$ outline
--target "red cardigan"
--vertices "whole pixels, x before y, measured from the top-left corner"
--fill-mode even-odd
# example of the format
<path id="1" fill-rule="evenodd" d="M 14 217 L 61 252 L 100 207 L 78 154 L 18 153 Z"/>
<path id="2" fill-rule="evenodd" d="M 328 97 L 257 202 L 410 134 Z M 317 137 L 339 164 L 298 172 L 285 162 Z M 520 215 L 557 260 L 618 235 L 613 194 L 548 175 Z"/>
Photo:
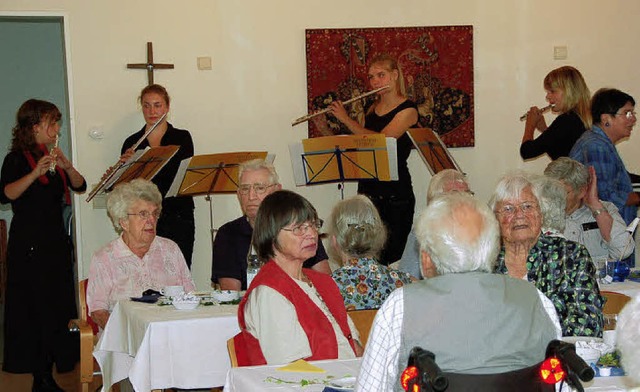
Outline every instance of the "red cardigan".
<path id="1" fill-rule="evenodd" d="M 299 321 L 308 338 L 312 353 L 308 360 L 336 359 L 338 355 L 337 342 L 333 327 L 322 311 L 308 296 L 291 277 L 286 274 L 273 260 L 263 266 L 258 274 L 253 280 L 239 306 L 238 317 L 241 332 L 233 338 L 239 366 L 262 365 L 266 363 L 258 340 L 246 330 L 244 311 L 246 301 L 252 291 L 260 285 L 270 287 L 278 292 L 293 304 Z M 347 320 L 347 315 L 343 300 L 338 288 L 331 276 L 308 269 L 304 269 L 304 273 L 309 278 L 336 321 L 355 353 L 354 343 Z"/>

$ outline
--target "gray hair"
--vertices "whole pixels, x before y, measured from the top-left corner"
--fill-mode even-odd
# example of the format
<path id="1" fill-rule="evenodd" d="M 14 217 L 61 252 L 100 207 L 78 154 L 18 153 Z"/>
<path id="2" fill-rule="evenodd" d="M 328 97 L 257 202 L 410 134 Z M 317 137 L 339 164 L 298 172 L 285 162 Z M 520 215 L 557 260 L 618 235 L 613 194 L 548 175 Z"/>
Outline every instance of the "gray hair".
<path id="1" fill-rule="evenodd" d="M 270 184 L 279 184 L 279 178 L 274 166 L 269 162 L 263 159 L 254 159 L 247 161 L 243 162 L 239 165 L 238 174 L 238 183 L 242 176 L 245 171 L 254 171 L 263 169 L 269 171 L 269 178 Z"/>
<path id="2" fill-rule="evenodd" d="M 155 184 L 150 181 L 143 179 L 135 179 L 129 182 L 119 184 L 107 195 L 107 212 L 117 233 L 121 233 L 123 230 L 119 220 L 128 218 L 128 210 L 133 203 L 139 200 L 147 201 L 156 205 L 161 211 L 162 203 L 162 196 Z"/>
<path id="3" fill-rule="evenodd" d="M 416 234 L 421 250 L 429 254 L 438 274 L 471 272 L 476 271 L 491 273 L 495 264 L 499 250 L 500 238 L 499 226 L 494 214 L 487 205 L 467 194 L 454 193 L 441 196 L 432 201 L 420 215 L 416 227 Z M 466 238 L 469 231 L 460 228 L 470 228 L 470 220 L 474 218 L 474 213 L 480 216 L 480 225 L 478 232 L 474 234 L 474 238 Z"/>
<path id="4" fill-rule="evenodd" d="M 544 172 L 546 176 L 557 179 L 569 186 L 576 192 L 589 184 L 589 173 L 587 168 L 582 163 L 567 157 L 561 157 L 548 164 Z"/>
<path id="5" fill-rule="evenodd" d="M 566 221 L 566 207 L 567 197 L 566 190 L 563 184 L 558 179 L 542 176 L 533 179 L 532 184 L 532 191 L 538 201 L 543 218 L 543 222 L 542 226 L 544 231 L 550 230 L 559 233 L 564 232 Z"/>
<path id="6" fill-rule="evenodd" d="M 362 195 L 357 195 L 339 202 L 335 205 L 330 216 L 327 229 L 329 235 L 335 236 L 338 248 L 329 247 L 328 252 L 332 259 L 341 262 L 343 254 L 349 257 L 363 257 L 367 256 L 377 258 L 387 239 L 386 229 L 375 206 L 370 199 Z"/>
<path id="7" fill-rule="evenodd" d="M 431 178 L 427 192 L 427 204 L 436 197 L 445 193 L 444 189 L 447 184 L 453 183 L 457 182 L 466 184 L 468 188 L 468 183 L 465 174 L 457 170 L 453 169 L 444 169 L 436 174 Z"/>
<path id="8" fill-rule="evenodd" d="M 509 173 L 500 178 L 492 196 L 491 197 L 489 203 L 490 208 L 495 211 L 496 206 L 498 203 L 508 199 L 519 199 L 523 190 L 529 187 L 534 188 L 532 183 L 536 175 L 522 171 L 514 171 L 516 172 Z"/>
<path id="9" fill-rule="evenodd" d="M 617 344 L 621 354 L 623 367 L 627 373 L 636 383 L 640 383 L 640 297 L 636 297 L 626 305 L 620 313 L 617 320 L 616 334 Z"/>

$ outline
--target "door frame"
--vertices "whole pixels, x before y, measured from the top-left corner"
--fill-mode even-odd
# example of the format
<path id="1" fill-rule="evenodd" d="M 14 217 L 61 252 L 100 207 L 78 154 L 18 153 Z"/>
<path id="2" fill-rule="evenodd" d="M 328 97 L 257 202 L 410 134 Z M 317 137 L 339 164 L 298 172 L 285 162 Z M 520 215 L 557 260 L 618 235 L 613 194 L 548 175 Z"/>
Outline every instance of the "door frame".
<path id="1" fill-rule="evenodd" d="M 69 112 L 69 133 L 71 160 L 74 166 L 77 166 L 76 140 L 75 123 L 75 111 L 73 95 L 73 83 L 70 48 L 71 46 L 70 39 L 69 16 L 67 12 L 59 11 L 0 11 L 0 16 L 28 18 L 45 18 L 50 17 L 62 20 L 63 35 L 65 80 L 67 92 L 67 105 Z M 80 259 L 82 252 L 82 219 L 80 219 L 81 210 L 80 205 L 82 201 L 80 195 L 72 193 L 73 199 L 74 240 L 77 269 L 78 276 L 83 276 L 84 263 Z"/>

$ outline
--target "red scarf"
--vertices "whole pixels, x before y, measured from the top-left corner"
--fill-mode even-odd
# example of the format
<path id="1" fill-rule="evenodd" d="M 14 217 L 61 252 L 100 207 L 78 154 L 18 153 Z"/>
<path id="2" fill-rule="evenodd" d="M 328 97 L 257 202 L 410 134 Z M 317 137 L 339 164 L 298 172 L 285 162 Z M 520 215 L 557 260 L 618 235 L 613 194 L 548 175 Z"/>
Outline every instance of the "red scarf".
<path id="1" fill-rule="evenodd" d="M 65 200 L 66 204 L 69 205 L 71 204 L 70 192 L 67 186 L 67 180 L 63 170 L 58 166 L 56 166 L 56 170 L 62 179 L 63 183 Z M 27 160 L 32 170 L 36 168 L 37 164 L 34 157 L 30 151 L 24 150 L 23 149 L 23 153 Z M 49 155 L 49 151 L 44 144 L 37 144 L 38 148 L 43 152 L 43 156 Z M 45 185 L 49 185 L 49 180 L 46 175 L 42 175 L 38 178 L 41 184 Z"/>

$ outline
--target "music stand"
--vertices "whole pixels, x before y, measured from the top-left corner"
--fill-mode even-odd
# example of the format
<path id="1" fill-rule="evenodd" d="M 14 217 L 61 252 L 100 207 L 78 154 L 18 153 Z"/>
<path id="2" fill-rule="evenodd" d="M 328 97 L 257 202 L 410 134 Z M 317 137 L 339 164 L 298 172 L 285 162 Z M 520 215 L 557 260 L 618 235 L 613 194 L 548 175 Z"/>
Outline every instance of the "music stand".
<path id="1" fill-rule="evenodd" d="M 206 195 L 205 200 L 209 202 L 210 210 L 210 227 L 212 246 L 215 235 L 212 199 L 211 195 L 217 193 L 236 193 L 238 186 L 237 182 L 239 165 L 243 162 L 255 159 L 263 159 L 273 163 L 274 156 L 269 156 L 265 150 L 256 152 L 239 152 L 202 155 L 195 156 L 182 160 L 173 182 L 167 193 L 166 197 L 183 196 L 195 196 Z"/>
<path id="2" fill-rule="evenodd" d="M 137 178 L 142 178 L 150 181 L 166 164 L 179 150 L 179 146 L 173 145 L 148 148 L 135 151 L 133 155 L 116 171 L 109 181 L 105 182 L 96 192 L 109 192 L 119 184 L 127 182 Z"/>
<path id="3" fill-rule="evenodd" d="M 321 184 L 338 182 L 342 198 L 344 198 L 344 182 L 368 179 L 382 181 L 392 181 L 398 179 L 396 139 L 382 134 L 367 134 L 363 135 L 347 135 L 320 137 L 302 140 L 289 146 L 296 186 Z"/>
<path id="4" fill-rule="evenodd" d="M 430 172 L 432 176 L 445 169 L 453 169 L 463 173 L 462 171 L 448 151 L 446 147 L 437 134 L 428 128 L 412 128 L 407 131 L 407 133 Z"/>

